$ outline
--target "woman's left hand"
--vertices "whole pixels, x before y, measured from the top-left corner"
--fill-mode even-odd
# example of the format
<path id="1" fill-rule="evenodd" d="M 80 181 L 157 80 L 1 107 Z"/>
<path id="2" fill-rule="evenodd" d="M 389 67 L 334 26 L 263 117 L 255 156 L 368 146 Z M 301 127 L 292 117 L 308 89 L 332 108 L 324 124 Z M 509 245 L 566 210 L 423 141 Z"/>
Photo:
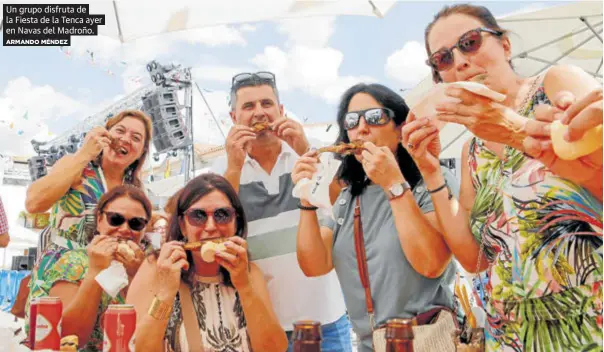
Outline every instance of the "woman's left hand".
<path id="1" fill-rule="evenodd" d="M 361 163 L 364 170 L 367 175 L 372 182 L 381 186 L 384 190 L 388 191 L 390 187 L 396 183 L 401 183 L 405 181 L 395 156 L 388 147 L 378 147 L 370 142 L 366 142 L 363 145 L 364 149 L 361 155 L 362 156 Z"/>
<path id="2" fill-rule="evenodd" d="M 522 143 L 524 139 L 524 126 L 528 120 L 511 109 L 492 100 L 461 88 L 452 87 L 448 87 L 446 91 L 446 95 L 462 100 L 458 103 L 441 103 L 436 106 L 437 114 L 437 118 L 442 121 L 460 124 L 464 125 L 476 136 L 484 140 L 508 145 L 516 149 L 522 150 Z"/>
<path id="3" fill-rule="evenodd" d="M 250 284 L 249 262 L 247 252 L 247 244 L 246 240 L 240 237 L 234 236 L 228 239 L 224 244 L 228 251 L 221 251 L 216 253 L 216 259 L 217 263 L 225 268 L 230 274 L 231 280 L 234 286 L 238 290 L 242 290 Z"/>
<path id="4" fill-rule="evenodd" d="M 125 256 L 125 255 L 118 251 L 116 251 L 116 259 L 123 264 L 129 277 L 133 277 L 135 275 L 143 261 L 145 256 L 143 251 L 142 251 L 141 247 L 134 242 L 129 239 L 126 243 L 130 249 L 134 252 L 134 256 L 130 257 Z"/>

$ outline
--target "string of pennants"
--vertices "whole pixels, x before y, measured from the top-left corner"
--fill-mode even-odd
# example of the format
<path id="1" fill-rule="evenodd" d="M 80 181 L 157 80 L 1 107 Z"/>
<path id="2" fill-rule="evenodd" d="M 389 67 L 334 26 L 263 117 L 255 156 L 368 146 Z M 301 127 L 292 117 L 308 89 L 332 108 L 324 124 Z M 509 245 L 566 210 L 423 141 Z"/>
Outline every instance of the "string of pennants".
<path id="1" fill-rule="evenodd" d="M 100 63 L 95 59 L 95 55 L 94 51 L 87 49 L 85 53 L 81 55 L 86 55 L 86 61 L 92 66 L 98 67 L 109 76 L 113 76 L 116 74 L 112 70 L 106 67 L 102 67 Z M 73 57 L 73 53 L 69 47 L 60 46 L 59 49 L 69 60 Z M 127 76 L 128 80 L 135 83 L 140 84 L 143 78 L 137 75 Z M 130 65 L 125 61 L 120 61 L 119 65 L 126 66 Z"/>
<path id="2" fill-rule="evenodd" d="M 3 125 L 8 126 L 9 131 L 10 130 L 14 130 L 16 134 L 16 135 L 21 136 L 25 133 L 23 129 L 22 129 L 18 120 L 16 121 L 12 121 L 1 119 L 0 120 L 0 125 Z M 27 111 L 22 115 L 22 119 L 28 121 L 29 119 L 29 111 Z M 43 127 L 41 122 L 39 121 L 37 122 L 36 123 L 36 127 L 41 128 Z M 52 132 L 48 132 L 48 135 L 51 136 L 54 134 Z"/>

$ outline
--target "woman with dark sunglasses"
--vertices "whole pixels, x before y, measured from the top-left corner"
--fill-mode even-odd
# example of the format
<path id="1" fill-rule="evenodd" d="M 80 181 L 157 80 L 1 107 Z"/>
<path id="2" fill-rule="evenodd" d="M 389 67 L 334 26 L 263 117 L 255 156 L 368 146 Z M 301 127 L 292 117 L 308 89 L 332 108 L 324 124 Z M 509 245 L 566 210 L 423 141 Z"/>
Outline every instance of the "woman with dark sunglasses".
<path id="1" fill-rule="evenodd" d="M 380 84 L 358 84 L 347 90 L 343 96 L 338 109 L 339 142 L 363 141 L 364 151 L 355 155 L 344 156 L 335 182 L 345 185 L 334 204 L 333 213 L 335 219 L 320 225 L 314 206 L 302 199 L 300 205 L 301 212 L 297 238 L 297 254 L 300 267 L 307 276 L 321 276 L 335 268 L 343 291 L 347 309 L 355 332 L 360 339 L 359 351 L 372 351 L 372 331 L 392 318 L 411 318 L 430 311 L 435 312 L 442 308 L 453 309 L 453 298 L 450 287 L 456 274 L 450 251 L 442 239 L 442 227 L 436 219 L 428 192 L 415 163 L 400 143 L 401 131 L 409 110 L 404 100 L 392 90 Z M 365 250 L 370 291 L 369 298 L 359 276 L 355 232 L 355 207 L 360 206 L 362 246 Z M 310 151 L 298 160 L 291 173 L 294 184 L 304 178 L 310 179 L 317 168 L 318 157 L 315 151 Z M 443 168 L 443 174 L 454 190 L 457 183 L 451 172 Z M 448 338 L 450 331 L 440 331 Z M 430 320 L 419 319 L 420 323 L 426 323 Z M 367 301 L 373 302 L 373 308 L 368 306 Z"/>
<path id="2" fill-rule="evenodd" d="M 77 249 L 66 251 L 46 273 L 50 287 L 49 296 L 59 297 L 63 303 L 62 328 L 62 336 L 77 335 L 82 347 L 79 351 L 102 351 L 103 336 L 101 316 L 110 304 L 124 304 L 128 287 L 123 288 L 116 297 L 109 296 L 95 280 L 96 276 L 110 265 L 113 260 L 124 263 L 130 282 L 144 259 L 141 243 L 146 225 L 151 216 L 152 207 L 150 201 L 140 189 L 130 185 L 116 186 L 100 198 L 96 212 L 96 232 L 86 249 Z M 126 244 L 130 249 L 132 254 L 127 254 L 117 248 Z"/>
<path id="3" fill-rule="evenodd" d="M 523 144 L 526 134 L 523 124 L 532 120 L 539 104 L 547 110 L 565 89 L 579 99 L 598 87 L 596 83 L 581 70 L 564 66 L 556 66 L 535 77 L 520 77 L 510 65 L 511 47 L 506 31 L 499 27 L 489 10 L 481 6 L 467 5 L 453 5 L 440 11 L 426 29 L 425 41 L 435 82 L 469 81 L 480 77 L 483 84 L 508 96 L 501 106 L 493 106 L 489 100 L 466 91 L 451 88 L 447 94 L 459 98 L 461 103 L 447 103 L 438 107 L 437 119 L 466 125 L 476 136 L 467 141 L 462 151 L 461 176 L 461 192 L 459 200 L 451 199 L 445 188 L 431 195 L 440 222 L 447 225 L 442 237 L 459 262 L 467 271 L 477 273 L 488 270 L 490 282 L 485 286 L 487 297 L 487 351 L 570 351 L 602 349 L 602 205 L 592 191 L 561 177 L 538 160 L 527 158 L 523 153 Z M 434 189 L 446 184 L 438 169 L 440 149 L 438 131 L 429 128 L 435 124 L 431 119 L 416 119 L 403 127 L 403 143 L 416 161 L 428 187 Z M 586 180 L 597 175 L 601 184 L 601 153 L 600 149 L 600 169 L 577 168 L 577 172 L 584 172 Z M 568 102 L 555 106 L 564 111 Z"/>
<path id="4" fill-rule="evenodd" d="M 148 257 L 137 274 L 128 293 L 127 301 L 135 305 L 137 316 L 136 349 L 143 351 L 283 351 L 287 348 L 286 336 L 273 311 L 264 277 L 258 266 L 249 262 L 246 243 L 247 224 L 243 208 L 232 186 L 221 176 L 213 174 L 204 174 L 190 181 L 181 192 L 178 198 L 169 224 L 168 239 L 159 252 Z M 227 250 L 216 252 L 215 261 L 206 263 L 199 249 L 185 250 L 183 243 L 227 239 L 223 243 Z"/>

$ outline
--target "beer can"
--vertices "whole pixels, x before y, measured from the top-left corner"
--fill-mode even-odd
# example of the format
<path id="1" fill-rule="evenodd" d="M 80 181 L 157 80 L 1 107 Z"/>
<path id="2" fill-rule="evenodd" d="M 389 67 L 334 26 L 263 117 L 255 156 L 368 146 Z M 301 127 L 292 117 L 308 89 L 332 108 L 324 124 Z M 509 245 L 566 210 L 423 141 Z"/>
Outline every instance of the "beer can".
<path id="1" fill-rule="evenodd" d="M 33 298 L 30 302 L 29 319 L 29 339 L 28 337 L 29 342 L 29 346 L 33 351 L 35 344 L 35 335 L 36 327 L 37 305 L 37 298 Z"/>
<path id="2" fill-rule="evenodd" d="M 103 321 L 104 338 L 103 341 L 103 352 L 135 352 L 135 346 L 136 313 L 133 305 L 123 304 L 119 304 L 115 305 L 109 305 L 105 313 Z"/>
<path id="3" fill-rule="evenodd" d="M 48 349 L 55 350 L 59 350 L 60 346 L 60 322 L 62 315 L 62 301 L 57 297 L 40 297 L 37 301 L 36 309 L 35 340 L 34 350 L 44 350 Z"/>

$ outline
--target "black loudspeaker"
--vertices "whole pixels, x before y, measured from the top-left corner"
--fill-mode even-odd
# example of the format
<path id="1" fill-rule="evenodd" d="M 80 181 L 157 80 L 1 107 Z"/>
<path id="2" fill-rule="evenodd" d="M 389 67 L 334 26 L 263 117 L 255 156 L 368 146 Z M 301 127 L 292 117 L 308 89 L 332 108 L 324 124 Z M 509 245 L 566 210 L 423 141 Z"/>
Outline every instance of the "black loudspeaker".
<path id="1" fill-rule="evenodd" d="M 13 256 L 11 270 L 31 270 L 33 267 L 35 259 L 35 257 L 27 256 Z"/>
<path id="2" fill-rule="evenodd" d="M 47 173 L 46 161 L 44 157 L 38 156 L 34 157 L 33 157 L 28 160 L 28 165 L 30 176 L 32 181 L 34 181 L 46 175 Z"/>
<path id="3" fill-rule="evenodd" d="M 165 151 L 189 146 L 192 142 L 189 136 L 189 132 L 181 112 L 181 107 L 178 103 L 177 96 L 178 89 L 173 87 L 158 88 L 158 89 L 142 98 L 144 112 L 151 117 L 153 125 L 153 142 L 157 153 L 161 153 Z"/>

